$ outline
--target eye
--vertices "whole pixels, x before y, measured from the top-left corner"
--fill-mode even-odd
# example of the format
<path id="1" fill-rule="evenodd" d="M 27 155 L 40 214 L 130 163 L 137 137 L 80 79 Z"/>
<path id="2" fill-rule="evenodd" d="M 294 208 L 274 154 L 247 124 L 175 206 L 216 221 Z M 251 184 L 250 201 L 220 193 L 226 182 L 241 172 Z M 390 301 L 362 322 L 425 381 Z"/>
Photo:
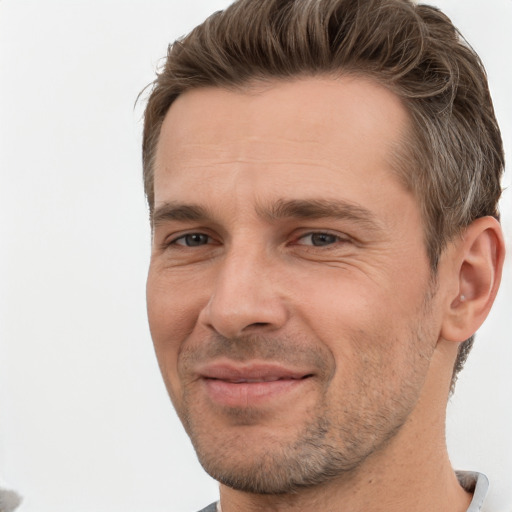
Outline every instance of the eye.
<path id="1" fill-rule="evenodd" d="M 189 247 L 196 247 L 208 244 L 212 241 L 211 237 L 205 234 L 201 233 L 191 233 L 181 236 L 173 241 L 172 244 L 177 245 Z"/>
<path id="2" fill-rule="evenodd" d="M 330 233 L 318 232 L 313 233 L 309 233 L 300 237 L 297 242 L 302 245 L 308 245 L 318 247 L 328 246 L 344 241 L 341 237 Z"/>

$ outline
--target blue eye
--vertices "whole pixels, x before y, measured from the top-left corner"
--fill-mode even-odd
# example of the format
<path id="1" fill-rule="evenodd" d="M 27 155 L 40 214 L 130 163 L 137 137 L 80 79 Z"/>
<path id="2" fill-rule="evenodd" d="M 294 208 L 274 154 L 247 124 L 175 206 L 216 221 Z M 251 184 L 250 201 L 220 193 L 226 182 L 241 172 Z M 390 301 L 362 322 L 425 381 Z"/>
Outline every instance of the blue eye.
<path id="1" fill-rule="evenodd" d="M 334 235 L 325 233 L 315 233 L 311 235 L 311 241 L 314 246 L 321 246 L 330 245 L 335 243 L 338 241 L 338 237 Z"/>
<path id="2" fill-rule="evenodd" d="M 318 247 L 326 246 L 331 245 L 336 243 L 341 239 L 337 236 L 332 234 L 318 232 L 320 233 L 311 233 L 306 235 L 301 238 L 305 245 L 310 245 Z"/>
<path id="3" fill-rule="evenodd" d="M 195 247 L 205 245 L 209 243 L 211 239 L 208 235 L 200 233 L 189 233 L 191 234 L 184 235 L 180 237 L 174 241 L 175 244 L 190 247 Z"/>

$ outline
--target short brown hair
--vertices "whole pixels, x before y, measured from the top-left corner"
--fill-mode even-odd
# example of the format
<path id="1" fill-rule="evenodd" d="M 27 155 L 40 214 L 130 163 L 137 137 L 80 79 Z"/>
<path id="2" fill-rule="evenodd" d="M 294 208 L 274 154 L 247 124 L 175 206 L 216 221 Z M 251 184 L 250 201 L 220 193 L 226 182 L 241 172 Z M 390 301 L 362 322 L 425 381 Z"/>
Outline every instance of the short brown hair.
<path id="1" fill-rule="evenodd" d="M 154 201 L 153 164 L 161 126 L 168 109 L 178 96 L 189 89 L 209 86 L 240 88 L 254 81 L 297 78 L 301 76 L 357 74 L 373 79 L 399 95 L 409 113 L 413 127 L 397 157 L 397 173 L 418 199 L 424 220 L 426 248 L 434 275 L 445 244 L 477 218 L 489 215 L 498 218 L 498 201 L 501 194 L 500 181 L 504 166 L 502 141 L 489 92 L 485 71 L 479 58 L 444 14 L 434 7 L 415 4 L 408 0 L 238 0 L 225 10 L 215 13 L 186 36 L 169 46 L 166 63 L 154 82 L 145 113 L 143 141 L 144 186 L 151 213 Z M 460 345 L 452 384 L 463 365 L 473 342 L 473 337 Z"/>

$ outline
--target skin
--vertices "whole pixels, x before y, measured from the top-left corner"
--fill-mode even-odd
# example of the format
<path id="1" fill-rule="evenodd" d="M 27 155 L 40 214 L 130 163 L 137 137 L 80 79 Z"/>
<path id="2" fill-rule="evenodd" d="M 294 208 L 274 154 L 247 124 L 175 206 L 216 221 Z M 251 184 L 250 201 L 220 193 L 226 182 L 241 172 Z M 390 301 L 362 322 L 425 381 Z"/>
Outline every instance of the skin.
<path id="1" fill-rule="evenodd" d="M 254 86 L 238 92 L 209 88 L 188 91 L 177 99 L 164 120 L 156 156 L 153 246 L 147 286 L 148 314 L 157 357 L 168 392 L 206 470 L 221 483 L 222 512 L 264 510 L 465 511 L 471 498 L 459 485 L 447 457 L 444 439 L 445 407 L 458 343 L 468 337 L 485 317 L 497 289 L 503 251 L 498 224 L 487 218 L 470 227 L 462 238 L 451 243 L 441 257 L 437 279 L 432 278 L 426 252 L 418 202 L 393 173 L 393 154 L 409 121 L 406 111 L 397 96 L 366 79 L 346 78 L 312 78 Z"/>

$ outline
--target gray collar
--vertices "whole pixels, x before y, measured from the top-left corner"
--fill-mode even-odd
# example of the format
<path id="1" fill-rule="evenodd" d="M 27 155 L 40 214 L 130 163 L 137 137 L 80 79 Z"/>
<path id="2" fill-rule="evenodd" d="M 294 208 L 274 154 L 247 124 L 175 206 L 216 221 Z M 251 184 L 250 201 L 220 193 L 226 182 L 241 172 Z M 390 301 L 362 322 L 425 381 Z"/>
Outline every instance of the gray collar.
<path id="1" fill-rule="evenodd" d="M 484 512 L 482 506 L 489 488 L 489 482 L 487 477 L 483 473 L 464 471 L 456 471 L 457 477 L 462 487 L 469 492 L 473 492 L 473 498 L 467 512 Z"/>

